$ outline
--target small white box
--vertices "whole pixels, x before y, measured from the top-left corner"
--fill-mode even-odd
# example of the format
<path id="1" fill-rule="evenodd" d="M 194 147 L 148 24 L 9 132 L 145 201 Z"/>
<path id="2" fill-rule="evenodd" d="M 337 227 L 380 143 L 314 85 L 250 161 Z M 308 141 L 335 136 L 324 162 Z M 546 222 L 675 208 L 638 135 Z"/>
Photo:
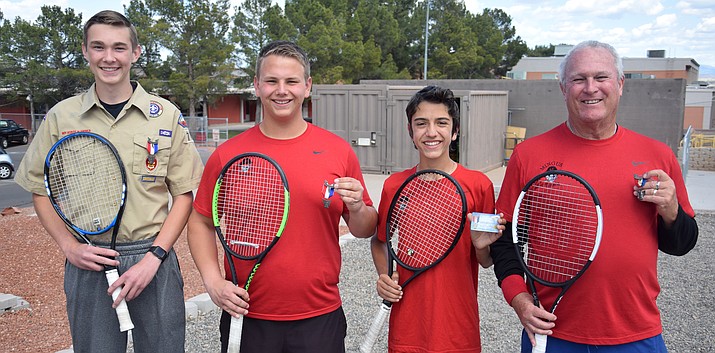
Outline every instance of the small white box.
<path id="1" fill-rule="evenodd" d="M 498 214 L 490 214 L 474 212 L 472 214 L 471 230 L 476 231 L 497 233 L 498 231 L 497 225 L 499 225 L 498 221 L 500 217 Z"/>

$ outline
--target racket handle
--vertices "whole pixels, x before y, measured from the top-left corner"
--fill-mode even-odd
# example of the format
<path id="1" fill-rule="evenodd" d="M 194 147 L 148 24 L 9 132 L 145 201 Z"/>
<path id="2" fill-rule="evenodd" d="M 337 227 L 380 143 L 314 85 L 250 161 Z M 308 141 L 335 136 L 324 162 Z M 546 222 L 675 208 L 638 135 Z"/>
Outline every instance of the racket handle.
<path id="1" fill-rule="evenodd" d="M 120 328 L 120 332 L 123 332 L 134 329 L 134 325 L 131 319 L 126 302 L 124 299 L 119 304 L 116 309 L 117 316 L 119 321 Z M 109 285 L 110 286 L 120 277 L 116 268 L 105 271 L 106 278 Z M 122 288 L 116 288 L 112 294 L 113 300 L 116 300 L 120 293 Z"/>
<path id="2" fill-rule="evenodd" d="M 547 337 L 549 336 L 540 334 L 535 334 L 535 338 L 536 344 L 532 349 L 532 353 L 546 353 Z"/>
<path id="3" fill-rule="evenodd" d="M 391 306 L 383 303 L 380 308 L 378 312 L 375 316 L 373 321 L 365 337 L 363 342 L 359 348 L 361 353 L 371 353 L 384 324 L 391 311 Z"/>
<path id="4" fill-rule="evenodd" d="M 240 315 L 238 318 L 231 316 L 231 320 L 230 324 L 228 345 L 227 352 L 230 353 L 240 353 L 242 331 L 243 327 L 243 315 Z"/>

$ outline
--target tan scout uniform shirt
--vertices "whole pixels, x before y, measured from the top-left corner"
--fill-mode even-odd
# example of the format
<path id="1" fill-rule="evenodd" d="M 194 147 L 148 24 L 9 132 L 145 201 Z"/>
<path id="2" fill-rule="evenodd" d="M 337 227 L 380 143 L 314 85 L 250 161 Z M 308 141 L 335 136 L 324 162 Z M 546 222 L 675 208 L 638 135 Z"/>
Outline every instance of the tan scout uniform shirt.
<path id="1" fill-rule="evenodd" d="M 169 193 L 174 196 L 195 190 L 198 186 L 203 169 L 202 162 L 179 110 L 170 102 L 162 98 L 149 94 L 137 83 L 136 89 L 116 120 L 103 108 L 95 93 L 94 85 L 85 93 L 61 101 L 48 112 L 19 167 L 15 180 L 23 188 L 35 194 L 46 195 L 43 176 L 44 161 L 51 146 L 61 138 L 74 132 L 83 131 L 96 133 L 108 139 L 118 150 L 127 174 L 127 200 L 117 239 L 118 244 L 150 238 L 157 234 L 168 214 L 169 202 Z M 147 140 L 158 141 L 155 166 L 148 162 Z M 94 242 L 110 242 L 111 231 L 89 238 Z"/>

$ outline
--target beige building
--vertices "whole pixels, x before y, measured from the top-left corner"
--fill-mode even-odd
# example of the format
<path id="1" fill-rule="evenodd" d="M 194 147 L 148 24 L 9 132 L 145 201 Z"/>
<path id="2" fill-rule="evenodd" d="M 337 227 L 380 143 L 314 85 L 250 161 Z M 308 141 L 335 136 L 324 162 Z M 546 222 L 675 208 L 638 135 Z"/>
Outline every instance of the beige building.
<path id="1" fill-rule="evenodd" d="M 696 129 L 713 129 L 713 111 L 712 107 L 713 89 L 703 89 L 698 86 L 699 65 L 695 59 L 689 58 L 665 58 L 665 50 L 650 50 L 647 57 L 641 58 L 622 58 L 625 77 L 629 79 L 685 79 L 688 86 L 686 93 L 686 102 L 684 120 L 684 128 L 691 126 Z M 524 57 L 507 74 L 508 78 L 516 80 L 558 80 L 558 68 L 564 56 L 573 46 L 567 45 L 560 45 L 555 48 L 554 57 Z"/>

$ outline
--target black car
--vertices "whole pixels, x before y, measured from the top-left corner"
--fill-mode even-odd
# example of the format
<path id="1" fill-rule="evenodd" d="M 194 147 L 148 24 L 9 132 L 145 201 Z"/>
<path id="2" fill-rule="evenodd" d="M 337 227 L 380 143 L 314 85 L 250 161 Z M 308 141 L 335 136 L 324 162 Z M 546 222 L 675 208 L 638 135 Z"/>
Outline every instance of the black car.
<path id="1" fill-rule="evenodd" d="M 3 148 L 7 148 L 10 143 L 14 143 L 27 144 L 29 140 L 29 134 L 28 130 L 24 128 L 13 120 L 5 119 L 0 119 L 0 144 Z"/>

